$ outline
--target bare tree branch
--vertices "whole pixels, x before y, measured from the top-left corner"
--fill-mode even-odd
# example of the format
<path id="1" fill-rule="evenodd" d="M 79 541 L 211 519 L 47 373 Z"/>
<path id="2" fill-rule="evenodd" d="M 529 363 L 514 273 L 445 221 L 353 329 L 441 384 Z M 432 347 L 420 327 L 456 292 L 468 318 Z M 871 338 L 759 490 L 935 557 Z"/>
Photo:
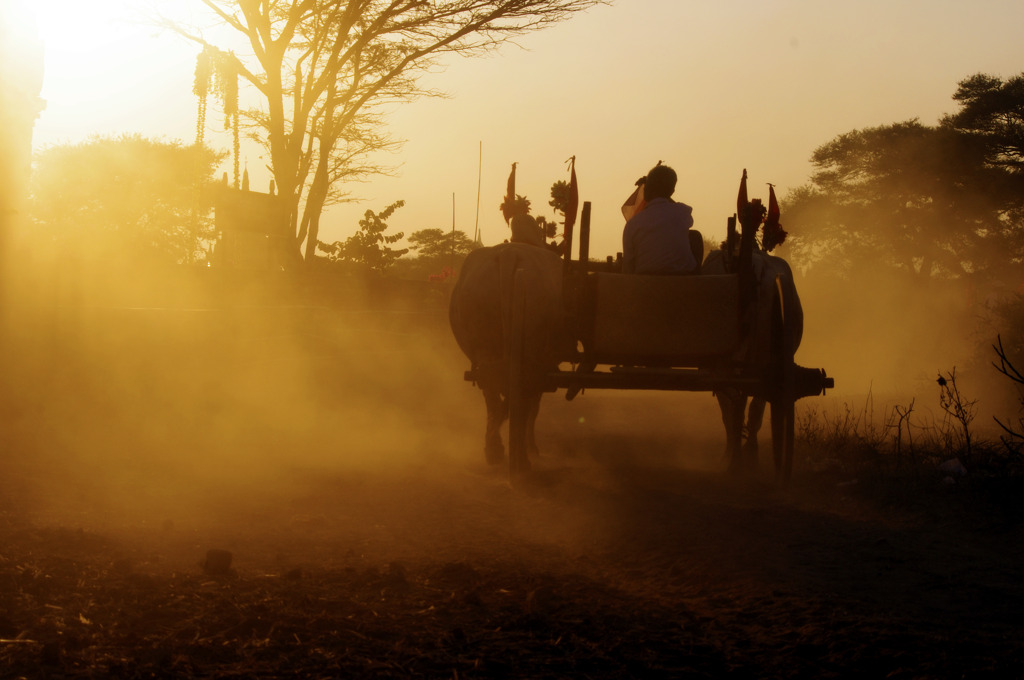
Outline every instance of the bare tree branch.
<path id="1" fill-rule="evenodd" d="M 606 0 L 198 0 L 222 24 L 231 29 L 248 44 L 251 55 L 237 55 L 239 74 L 258 91 L 263 101 L 259 109 L 243 111 L 249 133 L 269 152 L 271 170 L 280 192 L 291 204 L 291 226 L 299 241 L 315 239 L 313 231 L 323 207 L 347 195 L 339 186 L 384 169 L 364 160 L 372 153 L 397 144 L 379 131 L 385 122 L 372 112 L 385 103 L 439 94 L 419 87 L 416 81 L 441 55 L 455 53 L 471 55 L 492 50 L 516 37 L 557 23 Z M 201 33 L 163 20 L 162 24 L 196 44 L 209 45 Z"/>

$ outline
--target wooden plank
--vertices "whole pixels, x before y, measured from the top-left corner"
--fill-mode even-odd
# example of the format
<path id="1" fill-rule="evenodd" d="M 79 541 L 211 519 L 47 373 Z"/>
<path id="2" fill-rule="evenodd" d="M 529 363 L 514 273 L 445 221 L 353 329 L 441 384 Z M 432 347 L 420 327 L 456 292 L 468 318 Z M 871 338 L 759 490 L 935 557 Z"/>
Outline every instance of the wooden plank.
<path id="1" fill-rule="evenodd" d="M 590 313 L 593 326 L 585 332 L 584 345 L 588 359 L 598 363 L 631 363 L 641 365 L 693 366 L 729 356 L 736 351 L 740 342 L 739 307 L 739 281 L 736 275 L 651 276 L 603 273 L 594 273 L 589 276 Z"/>
<path id="2" fill-rule="evenodd" d="M 759 378 L 735 373 L 727 370 L 681 369 L 658 369 L 597 371 L 586 372 L 559 371 L 547 375 L 547 387 L 552 390 L 564 388 L 709 392 L 725 388 L 735 388 L 751 393 L 763 392 L 763 382 Z"/>

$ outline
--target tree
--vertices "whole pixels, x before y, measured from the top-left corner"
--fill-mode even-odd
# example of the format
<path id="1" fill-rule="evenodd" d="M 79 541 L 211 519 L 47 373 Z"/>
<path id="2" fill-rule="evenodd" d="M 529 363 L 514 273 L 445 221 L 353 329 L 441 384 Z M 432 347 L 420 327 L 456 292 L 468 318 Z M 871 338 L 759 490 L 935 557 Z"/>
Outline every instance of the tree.
<path id="1" fill-rule="evenodd" d="M 404 233 L 385 234 L 388 228 L 387 221 L 396 210 L 404 206 L 404 201 L 397 201 L 378 214 L 368 209 L 359 223 L 359 231 L 342 242 L 338 241 L 332 244 L 318 243 L 319 249 L 328 254 L 328 259 L 334 262 L 349 263 L 373 272 L 382 273 L 386 270 L 398 259 L 407 253 L 409 249 L 398 249 L 389 247 L 403 238 Z"/>
<path id="2" fill-rule="evenodd" d="M 393 274 L 402 278 L 419 281 L 444 279 L 458 271 L 468 254 L 481 246 L 460 230 L 455 231 L 434 228 L 415 231 L 407 239 L 411 250 L 415 253 L 415 257 L 401 258 L 392 270 Z"/>
<path id="3" fill-rule="evenodd" d="M 412 250 L 416 252 L 418 258 L 425 260 L 451 260 L 455 258 L 463 258 L 470 252 L 480 246 L 460 230 L 448 231 L 436 228 L 415 231 L 407 239 Z"/>
<path id="4" fill-rule="evenodd" d="M 1004 142 L 1013 135 L 992 135 L 992 119 L 1006 120 L 1005 111 L 1014 109 L 1002 98 L 1000 113 L 989 107 L 989 120 L 978 114 L 982 92 L 1002 91 L 983 77 L 978 76 L 963 82 L 956 98 L 965 108 L 933 128 L 914 120 L 844 133 L 815 151 L 811 160 L 816 169 L 809 184 L 793 192 L 786 200 L 787 222 L 799 236 L 795 245 L 805 263 L 824 264 L 841 271 L 874 267 L 888 268 L 921 280 L 967 278 L 986 283 L 1003 280 L 1024 262 L 1024 233 L 1021 210 L 1024 200 L 1013 146 Z M 1024 108 L 1024 88 L 1017 104 Z"/>
<path id="5" fill-rule="evenodd" d="M 155 141 L 134 134 L 113 138 L 96 136 L 80 144 L 51 146 L 37 154 L 31 184 L 30 209 L 34 244 L 104 266 L 133 261 L 189 263 L 199 258 L 212 236 L 212 195 L 207 189 L 214 184 L 213 174 L 224 157 L 207 147 Z"/>
<path id="6" fill-rule="evenodd" d="M 241 111 L 252 137 L 265 146 L 278 190 L 291 204 L 291 227 L 295 230 L 297 248 L 305 242 L 306 259 L 313 258 L 320 214 L 326 206 L 343 198 L 341 182 L 381 170 L 364 162 L 368 153 L 392 142 L 382 133 L 381 106 L 430 93 L 416 85 L 417 77 L 446 54 L 477 54 L 492 50 L 510 38 L 560 22 L 602 0 L 356 0 L 199 0 L 245 44 L 246 56 L 219 47 L 217 52 L 233 62 L 236 75 L 255 89 L 264 108 Z M 199 32 L 165 21 L 176 32 L 206 47 L 214 48 Z"/>
<path id="7" fill-rule="evenodd" d="M 960 104 L 961 110 L 943 118 L 942 125 L 963 133 L 982 138 L 985 149 L 985 160 L 988 164 L 1006 169 L 1018 177 L 1024 170 L 1024 74 L 1016 76 L 1004 82 L 1000 78 L 982 74 L 977 74 L 962 81 L 952 98 Z"/>
<path id="8" fill-rule="evenodd" d="M 1004 214 L 1004 221 L 1019 226 L 1024 225 L 1024 73 L 1004 81 L 996 77 L 978 74 L 961 82 L 953 97 L 960 105 L 960 111 L 943 119 L 942 125 L 981 140 L 984 150 L 984 160 L 987 165 L 1003 171 L 989 179 L 998 182 L 989 189 L 1003 198 L 1001 209 Z"/>

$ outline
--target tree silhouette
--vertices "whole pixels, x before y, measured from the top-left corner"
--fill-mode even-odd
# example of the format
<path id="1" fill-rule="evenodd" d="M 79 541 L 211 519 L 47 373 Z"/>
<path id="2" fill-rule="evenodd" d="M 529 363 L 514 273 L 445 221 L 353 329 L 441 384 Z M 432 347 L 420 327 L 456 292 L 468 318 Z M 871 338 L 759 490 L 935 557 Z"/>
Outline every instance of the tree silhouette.
<path id="1" fill-rule="evenodd" d="M 568 182 L 560 180 L 552 184 L 550 191 L 551 200 L 549 202 L 549 206 L 559 213 L 564 215 L 569 205 L 571 188 Z"/>
<path id="2" fill-rule="evenodd" d="M 343 182 L 382 170 L 366 161 L 368 153 L 394 144 L 382 131 L 381 106 L 431 93 L 417 86 L 417 78 L 441 56 L 454 53 L 472 55 L 493 50 L 510 38 L 560 22 L 601 0 L 439 0 L 432 2 L 402 0 L 199 0 L 223 26 L 232 30 L 247 47 L 248 54 L 219 50 L 233 59 L 237 76 L 254 90 L 261 106 L 240 112 L 252 137 L 265 146 L 279 193 L 291 203 L 290 219 L 298 248 L 306 241 L 306 258 L 312 258 L 320 214 L 327 205 L 345 198 Z M 201 45 L 211 45 L 201 31 L 164 20 L 163 24 Z"/>
<path id="3" fill-rule="evenodd" d="M 957 113 L 944 117 L 942 124 L 963 133 L 982 138 L 984 145 L 986 162 L 1016 173 L 1024 172 L 1024 75 L 1019 75 L 1004 81 L 997 77 L 981 74 L 977 74 L 962 81 L 953 97 L 961 107 Z"/>
<path id="4" fill-rule="evenodd" d="M 404 206 L 404 201 L 398 201 L 386 207 L 384 211 L 376 213 L 368 209 L 359 223 L 359 231 L 345 240 L 330 244 L 318 243 L 319 249 L 327 254 L 329 260 L 355 265 L 375 273 L 383 273 L 399 258 L 407 253 L 409 249 L 397 249 L 390 246 L 403 238 L 404 233 L 386 234 L 388 228 L 387 221 L 397 209 Z"/>
<path id="5" fill-rule="evenodd" d="M 462 230 L 448 231 L 436 228 L 415 231 L 407 239 L 412 250 L 416 253 L 417 257 L 426 260 L 435 260 L 450 259 L 454 256 L 463 257 L 478 246 Z"/>
<path id="6" fill-rule="evenodd" d="M 815 170 L 809 184 L 791 193 L 786 200 L 787 224 L 798 237 L 794 245 L 802 261 L 848 272 L 881 266 L 921 280 L 968 278 L 986 284 L 1009 280 L 1024 261 L 1024 175 L 1018 166 L 1021 147 L 1016 146 L 1024 103 L 1024 88 L 1008 88 L 990 77 L 976 76 L 964 81 L 954 98 L 962 105 L 961 111 L 945 118 L 939 126 L 926 126 L 915 120 L 847 132 L 818 148 L 811 157 Z"/>
<path id="7" fill-rule="evenodd" d="M 52 146 L 37 154 L 31 186 L 30 213 L 33 222 L 36 247 L 107 266 L 121 262 L 145 260 L 168 263 L 188 263 L 198 260 L 212 237 L 212 195 L 206 189 L 214 184 L 213 173 L 224 156 L 206 147 L 156 141 L 133 134 L 119 137 L 93 137 L 83 143 Z"/>

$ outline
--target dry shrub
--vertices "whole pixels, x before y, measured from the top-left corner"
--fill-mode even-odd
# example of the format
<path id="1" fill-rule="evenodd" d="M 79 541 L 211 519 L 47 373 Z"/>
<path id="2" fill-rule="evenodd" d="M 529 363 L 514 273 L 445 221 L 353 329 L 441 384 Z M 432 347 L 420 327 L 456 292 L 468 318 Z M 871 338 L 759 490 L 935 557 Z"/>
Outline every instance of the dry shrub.
<path id="1" fill-rule="evenodd" d="M 828 470 L 854 477 L 911 477 L 915 479 L 938 479 L 942 484 L 951 485 L 962 480 L 999 477 L 1010 478 L 1024 477 L 1024 408 L 1024 395 L 1015 423 L 995 419 L 1005 432 L 998 439 L 981 436 L 974 426 L 980 400 L 968 395 L 958 382 L 955 368 L 938 374 L 937 411 L 919 408 L 917 398 L 887 402 L 881 411 L 885 416 L 878 422 L 874 396 L 870 391 L 861 406 L 855 408 L 849 401 L 835 402 L 829 410 L 813 405 L 797 410 L 797 441 L 809 468 L 817 470 Z M 999 371 L 1014 381 L 1023 378 L 1001 353 L 1001 364 L 994 364 Z"/>

